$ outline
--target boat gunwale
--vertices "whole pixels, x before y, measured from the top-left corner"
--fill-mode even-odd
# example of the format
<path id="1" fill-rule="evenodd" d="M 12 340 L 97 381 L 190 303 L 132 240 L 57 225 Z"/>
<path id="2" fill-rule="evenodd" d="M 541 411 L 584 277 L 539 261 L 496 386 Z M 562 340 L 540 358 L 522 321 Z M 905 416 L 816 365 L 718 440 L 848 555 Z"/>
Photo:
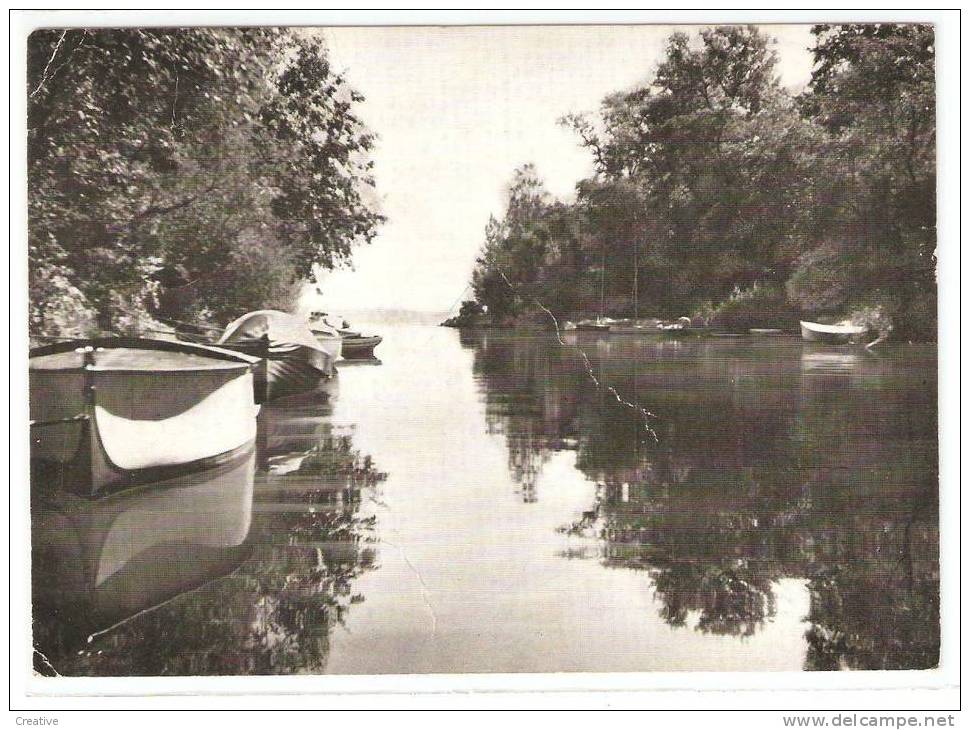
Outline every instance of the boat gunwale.
<path id="1" fill-rule="evenodd" d="M 114 368 L 95 365 L 85 365 L 67 368 L 31 368 L 36 373 L 56 373 L 73 374 L 89 372 L 96 373 L 109 373 L 123 375 L 167 375 L 184 373 L 189 374 L 212 372 L 231 372 L 237 370 L 242 373 L 253 368 L 258 363 L 234 363 L 226 366 L 171 368 Z"/>
<path id="2" fill-rule="evenodd" d="M 206 344 L 185 342 L 180 340 L 165 340 L 149 338 L 125 337 L 98 337 L 94 338 L 83 338 L 45 345 L 29 350 L 29 359 L 70 352 L 86 346 L 109 349 L 131 349 L 148 351 L 155 350 L 209 357 L 214 360 L 223 360 L 250 369 L 259 363 L 262 358 L 226 348 Z M 83 372 L 90 369 L 101 372 L 136 373 L 196 372 L 223 369 L 218 367 L 192 367 L 178 368 L 174 367 L 154 368 L 114 368 L 95 366 L 82 366 L 67 368 L 33 368 L 37 371 L 64 372 Z"/>
<path id="3" fill-rule="evenodd" d="M 379 335 L 372 335 L 370 336 L 348 337 L 343 339 L 343 343 L 346 347 L 348 343 L 352 345 L 361 345 L 376 341 L 378 344 L 383 341 L 383 337 Z"/>

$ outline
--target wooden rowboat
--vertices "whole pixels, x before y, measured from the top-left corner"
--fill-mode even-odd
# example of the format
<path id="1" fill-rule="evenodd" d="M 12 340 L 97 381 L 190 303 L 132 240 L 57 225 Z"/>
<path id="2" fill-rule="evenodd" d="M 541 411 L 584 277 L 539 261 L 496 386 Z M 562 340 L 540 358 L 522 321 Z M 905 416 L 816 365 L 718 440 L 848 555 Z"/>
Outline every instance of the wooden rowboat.
<path id="1" fill-rule="evenodd" d="M 344 355 L 343 348 L 346 341 L 346 337 L 334 330 L 327 328 L 319 328 L 315 327 L 311 329 L 312 334 L 320 348 L 329 355 L 334 363 Z"/>
<path id="2" fill-rule="evenodd" d="M 800 321 L 801 331 L 803 340 L 811 342 L 819 342 L 833 344 L 844 344 L 862 336 L 867 332 L 867 327 L 843 323 L 834 325 L 828 325 L 804 321 Z"/>
<path id="3" fill-rule="evenodd" d="M 310 328 L 319 343 L 329 352 L 335 352 L 335 359 L 341 357 L 350 360 L 374 358 L 374 350 L 382 341 L 382 337 L 375 335 L 364 335 L 358 330 L 352 329 L 348 322 L 341 318 L 333 318 L 323 311 L 314 311 L 309 316 L 308 320 Z"/>
<path id="4" fill-rule="evenodd" d="M 266 360 L 265 375 L 257 374 L 257 399 L 262 402 L 303 392 L 313 389 L 322 377 L 331 377 L 335 372 L 334 364 L 340 353 L 340 338 L 329 348 L 317 340 L 302 318 L 275 310 L 262 310 L 246 314 L 230 324 L 218 342 L 218 346 L 261 357 Z"/>
<path id="5" fill-rule="evenodd" d="M 331 354 L 336 362 L 343 354 L 343 344 L 348 336 L 360 336 L 360 332 L 349 330 L 350 324 L 345 320 L 322 311 L 312 311 L 308 318 L 308 325 L 314 336 L 325 351 Z"/>
<path id="6" fill-rule="evenodd" d="M 375 357 L 374 353 L 375 347 L 382 342 L 382 337 L 376 335 L 370 336 L 344 336 L 342 346 L 343 357 L 346 359 L 366 359 Z"/>
<path id="7" fill-rule="evenodd" d="M 31 425 L 31 463 L 40 484 L 64 486 L 88 496 L 204 470 L 229 462 L 254 448 L 258 407 L 254 402 L 254 368 L 260 361 L 248 355 L 190 343 L 132 338 L 105 338 L 69 341 L 34 349 L 30 351 L 29 394 Z"/>

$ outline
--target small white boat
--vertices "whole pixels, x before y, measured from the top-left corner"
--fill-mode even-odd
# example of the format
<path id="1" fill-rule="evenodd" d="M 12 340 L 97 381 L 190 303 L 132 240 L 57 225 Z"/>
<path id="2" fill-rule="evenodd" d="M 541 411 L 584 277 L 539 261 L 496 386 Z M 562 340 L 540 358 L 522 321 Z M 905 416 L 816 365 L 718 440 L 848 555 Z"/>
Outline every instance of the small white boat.
<path id="1" fill-rule="evenodd" d="M 819 342 L 831 344 L 844 344 L 862 336 L 867 332 L 867 327 L 844 322 L 839 324 L 829 325 L 804 321 L 800 321 L 802 339 L 811 342 Z"/>
<path id="2" fill-rule="evenodd" d="M 576 323 L 575 329 L 579 331 L 595 331 L 606 332 L 610 330 L 611 322 L 604 318 L 598 318 L 595 320 L 582 320 Z"/>
<path id="3" fill-rule="evenodd" d="M 257 382 L 258 400 L 263 401 L 307 391 L 315 387 L 321 377 L 331 377 L 335 371 L 334 363 L 340 355 L 341 339 L 338 334 L 329 345 L 311 332 L 305 320 L 298 316 L 275 310 L 260 310 L 244 315 L 230 324 L 218 342 L 218 346 L 258 355 L 266 359 L 265 384 Z"/>
<path id="4" fill-rule="evenodd" d="M 310 329 L 313 336 L 320 347 L 335 361 L 344 355 L 344 350 L 345 336 L 339 331 L 327 325 L 319 323 L 311 323 Z"/>
<path id="5" fill-rule="evenodd" d="M 689 317 L 683 316 L 674 322 L 670 323 L 661 321 L 657 325 L 657 331 L 664 335 L 677 337 L 685 335 L 691 330 L 691 321 Z"/>
<path id="6" fill-rule="evenodd" d="M 342 346 L 344 338 L 348 336 L 360 335 L 360 332 L 349 331 L 349 323 L 345 320 L 334 317 L 323 311 L 312 311 L 308 318 L 308 325 L 314 336 L 324 349 L 333 355 L 334 359 L 338 359 L 343 355 Z"/>
<path id="7" fill-rule="evenodd" d="M 46 485 L 60 484 L 89 496 L 138 484 L 153 482 L 227 463 L 253 449 L 259 406 L 254 403 L 254 369 L 260 360 L 240 353 L 190 343 L 132 338 L 105 338 L 64 342 L 31 350 L 29 368 L 31 459 Z"/>

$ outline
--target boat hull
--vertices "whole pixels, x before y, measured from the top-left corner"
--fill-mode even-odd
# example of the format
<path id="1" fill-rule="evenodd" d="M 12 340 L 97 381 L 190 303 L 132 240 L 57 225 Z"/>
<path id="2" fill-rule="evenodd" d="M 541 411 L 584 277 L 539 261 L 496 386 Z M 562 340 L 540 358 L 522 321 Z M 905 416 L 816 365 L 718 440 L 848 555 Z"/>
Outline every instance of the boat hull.
<path id="1" fill-rule="evenodd" d="M 340 355 L 341 337 L 334 331 L 332 338 L 320 337 L 328 333 L 313 333 L 304 319 L 278 310 L 260 310 L 246 314 L 229 324 L 217 345 L 261 356 L 266 360 L 265 385 L 262 384 L 262 375 L 256 385 L 257 396 L 264 401 L 295 394 L 314 388 L 321 377 L 334 376 L 335 364 Z"/>
<path id="2" fill-rule="evenodd" d="M 374 357 L 374 350 L 382 341 L 382 337 L 378 336 L 361 336 L 359 337 L 345 337 L 342 344 L 342 351 L 344 359 L 366 359 Z"/>
<path id="3" fill-rule="evenodd" d="M 31 464 L 39 485 L 65 488 L 90 496 L 173 477 L 226 463 L 253 447 L 256 434 L 256 418 L 259 408 L 253 400 L 253 373 L 249 362 L 199 369 L 150 370 L 99 368 L 95 363 L 77 367 L 33 367 L 34 353 L 30 372 Z M 150 348 L 143 348 L 142 359 L 154 356 Z"/>
<path id="4" fill-rule="evenodd" d="M 862 336 L 865 332 L 865 328 L 853 327 L 841 327 L 830 325 L 821 325 L 814 323 L 800 322 L 802 337 L 804 341 L 831 344 L 847 344 Z"/>
<path id="5" fill-rule="evenodd" d="M 334 358 L 324 350 L 300 345 L 274 344 L 265 341 L 256 341 L 228 342 L 219 346 L 261 358 L 261 363 L 254 368 L 254 397 L 256 402 L 261 404 L 272 400 L 305 392 L 314 389 L 322 378 L 332 377 L 336 371 Z"/>
<path id="6" fill-rule="evenodd" d="M 261 388 L 265 394 L 265 400 L 269 401 L 306 392 L 316 388 L 322 378 L 332 377 L 335 371 L 333 359 L 319 350 L 300 346 L 290 348 L 271 350 L 266 360 L 265 382 L 257 382 L 257 389 Z"/>
<path id="7" fill-rule="evenodd" d="M 337 333 L 328 333 L 317 330 L 313 330 L 313 335 L 323 351 L 331 357 L 334 363 L 343 355 L 344 338 Z"/>

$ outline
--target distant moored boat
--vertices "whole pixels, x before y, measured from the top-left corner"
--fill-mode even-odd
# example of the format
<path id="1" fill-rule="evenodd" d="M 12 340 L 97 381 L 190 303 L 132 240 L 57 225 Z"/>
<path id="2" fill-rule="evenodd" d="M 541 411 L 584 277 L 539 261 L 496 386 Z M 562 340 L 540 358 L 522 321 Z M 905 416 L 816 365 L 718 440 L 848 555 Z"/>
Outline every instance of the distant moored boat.
<path id="1" fill-rule="evenodd" d="M 309 318 L 309 326 L 317 340 L 328 350 L 335 348 L 337 352 L 336 357 L 342 356 L 346 359 L 366 359 L 374 357 L 374 350 L 382 341 L 382 337 L 375 335 L 362 335 L 360 331 L 351 329 L 349 324 L 345 320 L 341 320 L 340 324 L 333 324 L 326 312 L 314 311 Z"/>
<path id="2" fill-rule="evenodd" d="M 32 466 L 52 473 L 46 481 L 59 483 L 89 496 L 142 483 L 151 482 L 223 464 L 248 453 L 254 445 L 258 409 L 253 396 L 253 370 L 260 360 L 240 353 L 189 343 L 133 338 L 106 338 L 69 341 L 30 350 L 29 389 Z"/>
<path id="3" fill-rule="evenodd" d="M 674 322 L 659 322 L 657 325 L 657 331 L 661 334 L 670 337 L 682 337 L 691 334 L 697 334 L 691 328 L 691 321 L 689 317 L 683 316 Z"/>
<path id="4" fill-rule="evenodd" d="M 605 332 L 610 330 L 611 322 L 606 320 L 603 318 L 599 318 L 595 320 L 583 320 L 576 323 L 575 328 L 578 331 L 601 331 Z"/>
<path id="5" fill-rule="evenodd" d="M 316 324 L 312 324 L 310 330 L 318 345 L 321 348 L 336 362 L 341 356 L 345 356 L 344 345 L 347 338 L 335 329 L 325 325 Z"/>
<path id="6" fill-rule="evenodd" d="M 374 357 L 374 350 L 382 341 L 382 336 L 344 335 L 342 343 L 342 350 L 344 359 L 365 359 Z"/>
<path id="7" fill-rule="evenodd" d="M 858 325 L 844 324 L 829 325 L 804 321 L 800 321 L 802 337 L 805 341 L 835 344 L 844 344 L 857 337 L 864 335 L 867 331 L 867 327 Z"/>
<path id="8" fill-rule="evenodd" d="M 334 364 L 340 353 L 340 338 L 326 346 L 310 330 L 303 318 L 276 310 L 260 310 L 244 315 L 230 324 L 218 342 L 218 346 L 258 355 L 266 359 L 265 376 L 257 372 L 257 377 L 265 382 L 257 382 L 257 394 L 262 389 L 259 400 L 263 401 L 307 391 L 315 387 L 321 378 L 333 376 L 335 369 Z"/>

